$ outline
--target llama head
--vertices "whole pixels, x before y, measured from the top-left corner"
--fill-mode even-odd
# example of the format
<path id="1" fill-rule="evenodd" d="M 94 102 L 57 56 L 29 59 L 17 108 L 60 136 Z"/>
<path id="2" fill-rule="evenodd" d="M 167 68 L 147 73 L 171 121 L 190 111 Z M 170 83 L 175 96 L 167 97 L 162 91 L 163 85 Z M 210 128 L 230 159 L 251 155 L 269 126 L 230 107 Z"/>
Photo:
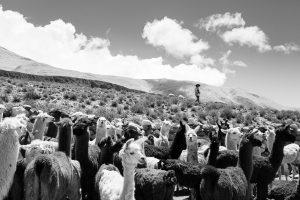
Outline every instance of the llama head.
<path id="1" fill-rule="evenodd" d="M 97 126 L 103 128 L 105 128 L 107 124 L 107 121 L 105 117 L 100 117 L 97 121 Z"/>
<path id="2" fill-rule="evenodd" d="M 148 138 L 145 142 L 150 145 L 154 145 L 154 135 L 148 135 Z"/>
<path id="3" fill-rule="evenodd" d="M 39 155 L 44 154 L 51 154 L 55 152 L 55 148 L 52 145 L 48 144 L 44 144 L 42 145 L 38 143 L 33 143 L 35 144 L 27 145 L 23 145 L 19 148 L 25 151 L 25 161 L 27 164 L 33 160 Z"/>
<path id="4" fill-rule="evenodd" d="M 242 131 L 241 133 L 241 128 L 239 127 L 235 127 L 237 128 L 231 128 L 227 130 L 224 130 L 224 132 L 226 132 L 228 139 L 235 143 L 236 144 L 238 144 L 240 141 L 243 135 Z"/>
<path id="5" fill-rule="evenodd" d="M 161 129 L 163 132 L 169 132 L 171 128 L 172 124 L 171 121 L 165 120 L 162 122 Z"/>
<path id="6" fill-rule="evenodd" d="M 116 129 L 113 125 L 107 125 L 107 135 L 111 137 L 113 141 L 116 141 L 117 140 Z"/>
<path id="7" fill-rule="evenodd" d="M 36 123 L 37 121 L 42 123 L 45 124 L 46 124 L 50 122 L 55 118 L 51 116 L 46 113 L 39 113 L 38 115 L 33 117 L 34 118 L 35 118 Z"/>
<path id="8" fill-rule="evenodd" d="M 2 104 L 0 104 L 0 113 L 3 113 L 6 109 L 4 105 Z"/>
<path id="9" fill-rule="evenodd" d="M 50 111 L 49 114 L 50 115 L 54 117 L 56 119 L 58 119 L 62 117 L 63 118 L 69 117 L 70 116 L 61 110 L 59 109 L 54 109 Z"/>
<path id="10" fill-rule="evenodd" d="M 141 164 L 145 163 L 145 157 L 143 153 L 142 147 L 140 143 L 134 141 L 133 137 L 132 139 L 129 139 L 123 146 L 119 153 L 119 155 L 122 159 L 123 166 L 125 163 L 125 166 L 134 166 L 134 168 L 137 164 Z"/>
<path id="11" fill-rule="evenodd" d="M 242 142 L 250 142 L 252 146 L 256 146 L 260 147 L 261 146 L 264 139 L 262 134 L 256 129 L 255 128 L 252 132 L 248 133 L 245 134 L 242 139 Z"/>
<path id="12" fill-rule="evenodd" d="M 291 126 L 291 124 L 286 124 L 288 125 L 283 125 L 277 128 L 275 131 L 276 134 L 275 139 L 279 141 L 286 142 L 291 142 L 291 143 L 295 142 L 296 138 L 295 134 L 297 130 L 296 131 L 294 126 Z"/>
<path id="13" fill-rule="evenodd" d="M 75 124 L 70 120 L 72 119 L 67 118 L 63 118 L 61 121 L 53 123 L 56 125 L 60 127 L 72 126 Z"/>
<path id="14" fill-rule="evenodd" d="M 88 127 L 94 125 L 95 121 L 94 120 L 87 117 L 81 117 L 83 118 L 79 118 L 75 123 L 73 127 L 73 134 L 76 136 L 81 136 L 87 134 L 87 131 Z"/>
<path id="15" fill-rule="evenodd" d="M 18 138 L 21 133 L 22 133 L 25 128 L 26 130 L 26 124 L 23 124 L 21 120 L 19 118 L 15 117 L 7 117 L 9 118 L 5 118 L 0 124 L 0 130 L 1 134 L 5 135 L 6 134 L 11 134 L 11 132 L 13 136 Z"/>

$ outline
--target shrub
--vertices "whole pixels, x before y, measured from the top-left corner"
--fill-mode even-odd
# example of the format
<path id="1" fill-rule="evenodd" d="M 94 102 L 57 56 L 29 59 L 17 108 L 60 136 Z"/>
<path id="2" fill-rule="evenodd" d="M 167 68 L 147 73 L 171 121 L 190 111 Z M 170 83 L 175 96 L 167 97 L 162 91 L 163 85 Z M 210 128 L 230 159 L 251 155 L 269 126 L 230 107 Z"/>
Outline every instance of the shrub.
<path id="1" fill-rule="evenodd" d="M 205 114 L 202 110 L 198 110 L 197 114 L 199 121 L 206 120 L 206 112 Z"/>
<path id="2" fill-rule="evenodd" d="M 144 114 L 144 112 L 146 109 L 144 105 L 140 103 L 135 103 L 131 108 L 131 112 L 139 114 Z"/>
<path id="3" fill-rule="evenodd" d="M 248 115 L 247 113 L 244 120 L 244 124 L 247 126 L 251 125 L 254 119 L 254 116 L 248 113 Z"/>
<path id="4" fill-rule="evenodd" d="M 32 87 L 31 89 L 27 90 L 27 91 L 24 95 L 23 99 L 26 100 L 36 100 L 41 98 L 41 96 L 37 93 L 36 92 Z"/>
<path id="5" fill-rule="evenodd" d="M 239 123 L 239 124 L 244 122 L 244 117 L 242 113 L 243 112 L 238 112 L 236 115 L 236 122 Z"/>
<path id="6" fill-rule="evenodd" d="M 69 99 L 73 101 L 76 101 L 77 99 L 77 95 L 75 93 L 71 93 L 69 96 Z"/>
<path id="7" fill-rule="evenodd" d="M 173 104 L 173 105 L 170 106 L 171 113 L 172 112 L 176 113 L 179 112 L 179 107 L 178 106 Z"/>
<path id="8" fill-rule="evenodd" d="M 118 105 L 119 104 L 115 101 L 112 101 L 111 103 L 111 107 L 117 107 Z"/>
<path id="9" fill-rule="evenodd" d="M 85 101 L 86 105 L 91 105 L 91 101 L 88 99 Z"/>
<path id="10" fill-rule="evenodd" d="M 6 103 L 9 102 L 9 98 L 8 95 L 4 94 L 5 95 L 1 95 L 0 98 L 1 101 Z"/>
<path id="11" fill-rule="evenodd" d="M 222 117 L 222 118 L 230 120 L 230 119 L 235 117 L 231 107 L 228 106 L 226 107 L 221 110 L 220 117 Z"/>
<path id="12" fill-rule="evenodd" d="M 11 94 L 13 90 L 13 86 L 12 85 L 8 85 L 8 87 L 7 85 L 4 91 L 6 94 Z"/>
<path id="13" fill-rule="evenodd" d="M 17 103 L 21 102 L 21 98 L 19 96 L 15 95 L 14 94 L 12 102 Z"/>

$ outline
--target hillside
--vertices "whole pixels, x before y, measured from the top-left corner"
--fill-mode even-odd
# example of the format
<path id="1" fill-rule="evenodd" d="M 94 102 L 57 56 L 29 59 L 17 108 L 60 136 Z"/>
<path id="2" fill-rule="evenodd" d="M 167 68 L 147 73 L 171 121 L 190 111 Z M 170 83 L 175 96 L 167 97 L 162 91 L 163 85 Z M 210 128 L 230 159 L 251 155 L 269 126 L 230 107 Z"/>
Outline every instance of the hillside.
<path id="1" fill-rule="evenodd" d="M 177 95 L 181 94 L 192 99 L 194 96 L 194 88 L 195 82 L 185 81 L 179 81 L 164 79 L 134 79 L 125 77 L 101 75 L 96 74 L 86 73 L 58 68 L 31 60 L 18 55 L 4 48 L 0 47 L 0 69 L 11 71 L 44 76 L 62 76 L 101 81 L 123 86 L 132 89 L 146 92 L 162 94 L 166 95 L 172 93 Z M 228 104 L 237 104 L 249 107 L 254 106 L 275 108 L 276 109 L 284 109 L 284 107 L 264 97 L 253 94 L 241 89 L 219 87 L 215 87 L 204 84 L 201 84 L 201 101 L 206 102 L 220 102 Z"/>

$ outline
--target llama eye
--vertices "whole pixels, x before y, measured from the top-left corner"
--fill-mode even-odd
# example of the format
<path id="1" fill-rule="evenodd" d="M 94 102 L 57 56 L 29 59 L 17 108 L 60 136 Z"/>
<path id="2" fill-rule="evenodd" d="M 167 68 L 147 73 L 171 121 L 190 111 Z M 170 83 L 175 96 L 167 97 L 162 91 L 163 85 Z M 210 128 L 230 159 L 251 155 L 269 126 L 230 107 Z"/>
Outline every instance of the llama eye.
<path id="1" fill-rule="evenodd" d="M 130 152 L 130 155 L 133 155 L 134 153 L 135 152 Z"/>

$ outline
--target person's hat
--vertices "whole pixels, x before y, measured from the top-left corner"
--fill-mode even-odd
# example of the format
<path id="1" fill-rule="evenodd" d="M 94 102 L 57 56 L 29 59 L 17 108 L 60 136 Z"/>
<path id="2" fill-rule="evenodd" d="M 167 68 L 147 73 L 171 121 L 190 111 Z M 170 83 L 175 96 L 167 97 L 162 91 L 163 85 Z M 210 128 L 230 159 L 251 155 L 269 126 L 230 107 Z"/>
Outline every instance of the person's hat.
<path id="1" fill-rule="evenodd" d="M 200 85 L 201 84 L 196 84 L 196 87 L 199 87 Z"/>

